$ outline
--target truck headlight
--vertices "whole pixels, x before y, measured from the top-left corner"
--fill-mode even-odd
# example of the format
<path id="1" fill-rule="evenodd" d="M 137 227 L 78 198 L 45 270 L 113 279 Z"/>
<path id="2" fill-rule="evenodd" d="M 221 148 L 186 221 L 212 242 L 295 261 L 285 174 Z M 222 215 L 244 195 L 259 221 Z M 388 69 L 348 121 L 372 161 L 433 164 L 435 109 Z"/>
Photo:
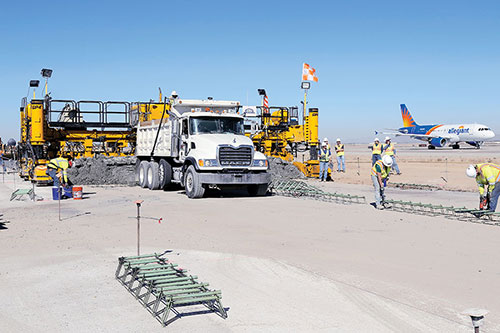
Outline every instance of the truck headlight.
<path id="1" fill-rule="evenodd" d="M 256 167 L 267 167 L 268 164 L 267 160 L 254 160 L 253 166 L 254 165 Z"/>
<path id="2" fill-rule="evenodd" d="M 200 161 L 203 161 L 202 165 L 199 166 L 212 167 L 217 167 L 218 165 L 218 163 L 216 159 L 205 159 Z"/>

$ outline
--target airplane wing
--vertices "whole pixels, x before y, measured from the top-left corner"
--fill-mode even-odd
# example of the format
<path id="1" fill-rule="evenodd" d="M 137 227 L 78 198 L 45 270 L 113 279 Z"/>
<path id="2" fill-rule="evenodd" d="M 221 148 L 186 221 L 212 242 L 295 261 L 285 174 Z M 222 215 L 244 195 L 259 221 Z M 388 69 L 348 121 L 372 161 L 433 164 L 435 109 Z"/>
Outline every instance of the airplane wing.
<path id="1" fill-rule="evenodd" d="M 390 135 L 395 135 L 400 134 L 402 133 L 397 130 L 399 129 L 384 129 L 384 131 L 383 132 L 377 131 L 375 131 L 375 135 L 381 134 Z M 386 132 L 387 131 L 389 132 Z"/>
<path id="2" fill-rule="evenodd" d="M 401 136 L 408 137 L 421 140 L 427 140 L 435 138 L 442 138 L 447 139 L 451 141 L 456 141 L 458 140 L 458 136 L 453 134 L 450 134 L 436 135 L 432 133 L 428 134 L 423 134 L 405 133 L 395 129 L 387 129 L 392 132 L 381 132 L 375 131 L 375 134 L 383 134 L 397 136 Z"/>
<path id="3" fill-rule="evenodd" d="M 403 133 L 399 132 L 394 134 L 396 136 L 403 136 L 421 140 L 427 140 L 435 138 L 441 138 L 449 140 L 451 142 L 457 142 L 459 141 L 459 137 L 457 135 L 451 134 L 440 135 L 428 134 L 419 134 Z"/>

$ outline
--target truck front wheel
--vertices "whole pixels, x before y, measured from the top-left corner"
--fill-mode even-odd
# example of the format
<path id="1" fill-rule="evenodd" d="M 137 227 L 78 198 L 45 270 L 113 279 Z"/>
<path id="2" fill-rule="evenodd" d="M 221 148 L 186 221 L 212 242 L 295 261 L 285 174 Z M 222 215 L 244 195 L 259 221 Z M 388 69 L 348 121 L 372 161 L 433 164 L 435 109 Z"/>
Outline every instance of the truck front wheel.
<path id="1" fill-rule="evenodd" d="M 249 185 L 247 189 L 250 196 L 262 196 L 266 195 L 268 188 L 268 184 L 262 184 L 258 185 Z"/>
<path id="2" fill-rule="evenodd" d="M 160 188 L 162 189 L 166 189 L 171 184 L 172 174 L 172 168 L 169 162 L 168 163 L 165 159 L 161 159 L 159 163 L 159 180 Z"/>
<path id="3" fill-rule="evenodd" d="M 205 189 L 200 182 L 198 173 L 196 171 L 194 167 L 195 166 L 190 165 L 187 170 L 185 174 L 184 184 L 185 186 L 186 193 L 189 198 L 200 198 L 204 195 Z"/>

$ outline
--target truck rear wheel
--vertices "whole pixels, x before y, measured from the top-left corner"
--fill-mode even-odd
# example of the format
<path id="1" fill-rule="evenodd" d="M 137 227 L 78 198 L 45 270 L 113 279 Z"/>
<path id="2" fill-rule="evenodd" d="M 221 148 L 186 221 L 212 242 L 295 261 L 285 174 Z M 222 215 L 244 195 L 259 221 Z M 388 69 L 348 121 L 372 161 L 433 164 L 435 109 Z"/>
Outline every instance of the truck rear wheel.
<path id="1" fill-rule="evenodd" d="M 159 166 L 157 162 L 152 161 L 148 163 L 147 174 L 147 185 L 150 190 L 157 190 L 160 188 L 159 177 L 159 171 L 158 173 Z"/>
<path id="2" fill-rule="evenodd" d="M 138 172 L 138 178 L 139 186 L 143 187 L 141 188 L 145 188 L 148 186 L 147 181 L 147 174 L 148 164 L 150 164 L 146 161 L 141 161 L 137 170 Z"/>
<path id="3" fill-rule="evenodd" d="M 159 178 L 159 185 L 161 189 L 165 189 L 171 184 L 172 174 L 172 168 L 169 162 L 168 162 L 164 159 L 160 159 L 158 172 Z"/>
<path id="4" fill-rule="evenodd" d="M 262 196 L 266 195 L 268 188 L 268 184 L 263 184 L 257 185 L 253 184 L 255 185 L 249 185 L 247 188 L 248 192 L 250 196 Z"/>
<path id="5" fill-rule="evenodd" d="M 185 185 L 186 195 L 190 198 L 200 198 L 204 195 L 205 189 L 200 182 L 198 173 L 196 171 L 194 167 L 195 166 L 190 165 L 187 170 L 185 174 L 184 187 Z"/>

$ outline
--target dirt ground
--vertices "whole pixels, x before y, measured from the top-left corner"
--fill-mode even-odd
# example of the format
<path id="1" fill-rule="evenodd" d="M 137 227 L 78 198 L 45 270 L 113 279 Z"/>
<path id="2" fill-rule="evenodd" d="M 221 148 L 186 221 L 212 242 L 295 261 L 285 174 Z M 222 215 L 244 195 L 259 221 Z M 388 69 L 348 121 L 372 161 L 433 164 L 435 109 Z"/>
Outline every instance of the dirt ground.
<path id="1" fill-rule="evenodd" d="M 151 191 L 133 187 L 84 187 L 84 201 L 66 200 L 61 202 L 62 222 L 58 218 L 58 202 L 50 200 L 50 188 L 36 188 L 43 201 L 9 201 L 12 189 L 31 186 L 7 174 L 3 183 L 0 177 L 0 213 L 6 222 L 0 230 L 0 296 L 2 303 L 0 314 L 0 332 L 165 332 L 352 332 L 471 332 L 470 319 L 460 313 L 466 308 L 479 307 L 489 309 L 483 332 L 500 332 L 500 253 L 499 249 L 500 227 L 390 211 L 377 211 L 368 204 L 348 205 L 276 196 L 250 198 L 234 193 L 213 193 L 206 198 L 190 201 L 182 191 Z M 229 311 L 225 320 L 214 314 L 185 316 L 164 328 L 113 278 L 118 256 L 136 254 L 136 207 L 134 201 L 138 199 L 144 200 L 142 212 L 144 216 L 163 219 L 161 224 L 155 219 L 144 219 L 141 228 L 141 253 L 171 250 L 167 257 L 222 292 L 223 304 Z M 474 182 L 463 175 L 468 163 L 498 156 L 498 152 L 490 156 L 487 150 L 433 151 L 430 158 L 426 151 L 407 152 L 399 150 L 403 176 L 393 177 L 394 181 L 434 184 L 442 174 L 440 169 L 427 162 L 418 164 L 419 159 L 449 158 L 448 180 L 451 186 L 474 188 Z M 347 146 L 348 173 L 334 174 L 335 182 L 319 183 L 316 179 L 307 181 L 329 191 L 364 195 L 371 202 L 373 194 L 367 179 L 368 171 L 361 165 L 361 176 L 357 175 L 357 163 L 352 163 L 355 150 Z M 388 198 L 473 207 L 477 205 L 477 193 L 466 192 L 403 190 L 388 188 Z M 357 153 L 365 159 L 370 156 L 363 149 Z"/>
<path id="2" fill-rule="evenodd" d="M 397 162 L 402 174 L 390 178 L 392 182 L 430 185 L 437 186 L 447 190 L 476 191 L 476 184 L 465 176 L 465 171 L 468 165 L 472 164 L 488 162 L 500 164 L 500 144 L 488 143 L 478 149 L 464 145 L 458 151 L 450 148 L 438 148 L 434 150 L 429 150 L 424 147 L 418 147 L 418 144 L 396 144 Z M 338 173 L 334 172 L 332 178 L 338 182 L 350 184 L 371 184 L 370 174 L 371 152 L 368 148 L 368 144 L 364 145 L 345 144 L 346 173 Z M 334 155 L 334 171 L 338 170 Z"/>

